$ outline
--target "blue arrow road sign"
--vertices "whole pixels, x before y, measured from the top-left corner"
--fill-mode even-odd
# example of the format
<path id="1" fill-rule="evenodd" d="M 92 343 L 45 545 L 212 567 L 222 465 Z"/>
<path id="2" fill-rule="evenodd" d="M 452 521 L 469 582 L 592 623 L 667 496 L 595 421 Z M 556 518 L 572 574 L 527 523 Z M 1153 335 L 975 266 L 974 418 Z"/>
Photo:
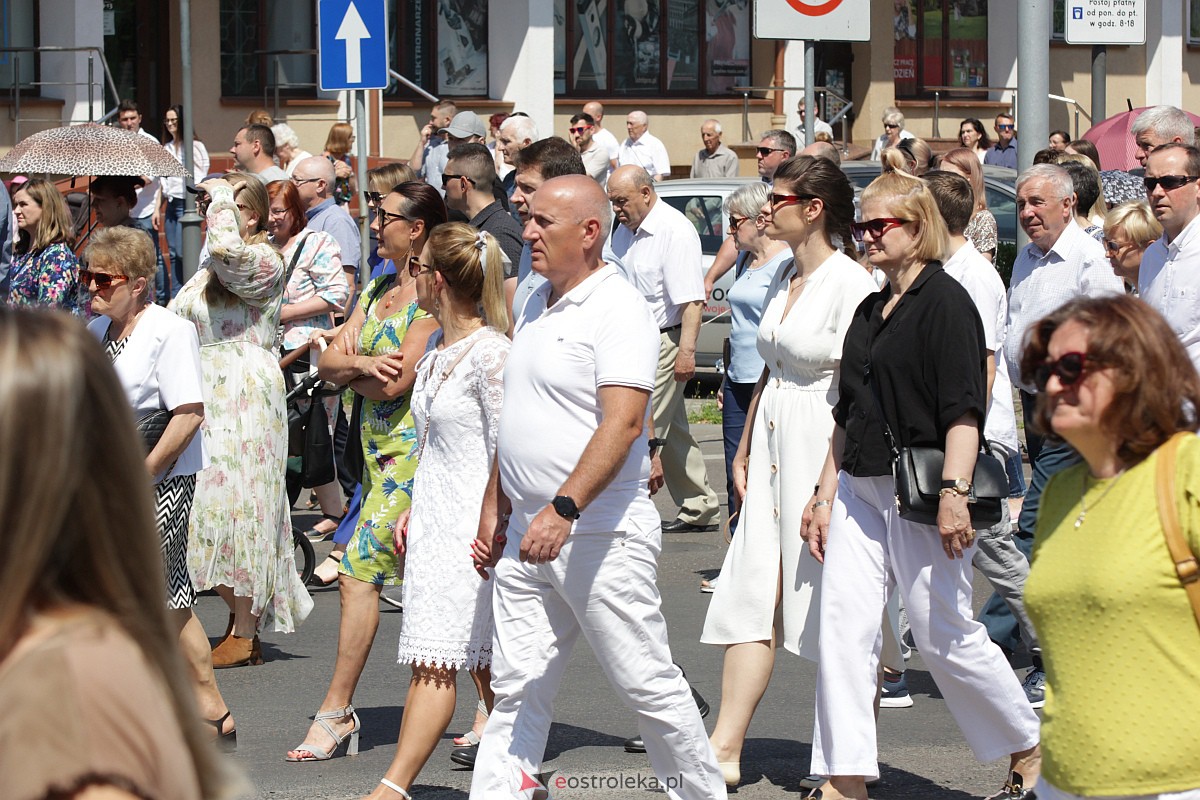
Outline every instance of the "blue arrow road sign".
<path id="1" fill-rule="evenodd" d="M 318 33 L 319 68 L 319 86 L 324 91 L 386 88 L 388 80 L 387 14 L 385 0 L 319 0 Z"/>

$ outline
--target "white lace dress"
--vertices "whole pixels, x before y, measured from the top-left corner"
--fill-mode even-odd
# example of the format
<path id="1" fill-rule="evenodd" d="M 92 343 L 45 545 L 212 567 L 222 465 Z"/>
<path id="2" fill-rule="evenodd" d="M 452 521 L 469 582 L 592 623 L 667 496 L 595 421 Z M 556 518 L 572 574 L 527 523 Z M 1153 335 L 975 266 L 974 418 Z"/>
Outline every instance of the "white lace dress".
<path id="1" fill-rule="evenodd" d="M 404 615 L 397 662 L 455 669 L 485 667 L 491 663 L 493 637 L 491 583 L 483 581 L 473 568 L 468 550 L 477 533 L 480 506 L 495 452 L 500 411 L 503 403 L 503 371 L 510 345 L 508 338 L 486 327 L 441 350 L 441 331 L 432 337 L 429 350 L 417 365 L 411 405 L 418 441 L 425 441 L 414 479 L 403 592 Z"/>

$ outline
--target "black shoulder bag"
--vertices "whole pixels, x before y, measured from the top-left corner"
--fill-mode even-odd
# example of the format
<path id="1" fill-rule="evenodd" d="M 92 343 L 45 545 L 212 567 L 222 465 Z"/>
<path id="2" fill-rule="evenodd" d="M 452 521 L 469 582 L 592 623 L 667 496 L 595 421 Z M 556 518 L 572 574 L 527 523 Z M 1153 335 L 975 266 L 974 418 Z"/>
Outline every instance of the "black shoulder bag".
<path id="1" fill-rule="evenodd" d="M 867 374 L 885 438 L 891 455 L 896 503 L 901 518 L 914 522 L 936 526 L 945 455 L 943 450 L 935 447 L 915 446 L 898 447 L 886 419 L 881 396 L 870 360 L 870 344 L 868 347 Z M 978 528 L 989 528 L 999 523 L 1003 513 L 1001 504 L 1007 502 L 1008 486 L 1007 476 L 1003 464 L 992 452 L 989 444 L 980 431 L 982 446 L 977 456 L 972 479 L 972 488 L 968 496 L 968 507 L 972 524 Z"/>

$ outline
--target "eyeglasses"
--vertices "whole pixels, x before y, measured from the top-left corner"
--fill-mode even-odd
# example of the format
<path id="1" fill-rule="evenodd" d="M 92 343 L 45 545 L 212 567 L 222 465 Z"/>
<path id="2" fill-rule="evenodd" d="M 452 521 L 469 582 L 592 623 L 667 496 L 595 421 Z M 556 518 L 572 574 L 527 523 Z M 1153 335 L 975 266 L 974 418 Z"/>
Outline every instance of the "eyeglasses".
<path id="1" fill-rule="evenodd" d="M 861 242 L 866 233 L 870 233 L 873 239 L 877 240 L 891 230 L 901 226 L 910 220 L 895 218 L 877 218 L 868 221 L 851 223 L 851 231 L 855 240 Z"/>
<path id="2" fill-rule="evenodd" d="M 1200 176 L 1166 175 L 1168 176 L 1150 177 L 1144 177 L 1143 180 L 1147 193 L 1153 192 L 1157 186 L 1161 185 L 1165 191 L 1172 191 L 1180 188 L 1185 185 L 1194 181 L 1200 180 Z"/>
<path id="3" fill-rule="evenodd" d="M 997 130 L 1006 131 L 1014 129 L 1014 124 L 997 124 L 996 126 Z"/>
<path id="4" fill-rule="evenodd" d="M 783 148 L 777 148 L 761 146 L 756 148 L 757 156 L 766 158 L 768 156 L 773 152 L 787 152 L 787 150 Z"/>
<path id="5" fill-rule="evenodd" d="M 769 202 L 773 210 L 777 210 L 781 207 L 784 207 L 815 199 L 815 196 L 809 195 L 797 195 L 775 194 L 769 194 Z"/>
<path id="6" fill-rule="evenodd" d="M 414 220 L 402 214 L 389 212 L 380 207 L 375 208 L 380 230 L 381 230 L 393 221 L 401 219 L 411 223 Z"/>
<path id="7" fill-rule="evenodd" d="M 575 127 L 571 127 L 568 129 L 570 133 L 575 134 L 581 134 L 585 132 L 591 128 L 590 124 L 585 126 Z"/>
<path id="8" fill-rule="evenodd" d="M 466 180 L 473 185 L 476 185 L 476 181 L 469 177 L 464 175 L 459 175 L 443 173 L 442 180 L 443 184 L 443 188 L 445 188 L 449 185 L 451 181 L 462 179 Z"/>
<path id="9" fill-rule="evenodd" d="M 313 182 L 318 181 L 323 179 L 318 177 L 306 178 L 297 178 L 293 177 L 291 180 L 296 186 L 302 185 L 309 182 Z"/>
<path id="10" fill-rule="evenodd" d="M 1118 252 L 1122 249 L 1133 243 L 1131 242 L 1119 242 L 1105 238 L 1104 245 L 1107 251 L 1114 254 Z"/>
<path id="11" fill-rule="evenodd" d="M 383 198 L 383 193 L 369 191 L 364 193 L 366 198 L 366 201 L 369 207 L 377 209 L 381 205 Z"/>
<path id="12" fill-rule="evenodd" d="M 1072 387 L 1081 380 L 1090 366 L 1102 364 L 1100 360 L 1080 352 L 1070 352 L 1062 355 L 1059 359 L 1041 364 L 1035 368 L 1033 379 L 1035 385 L 1039 392 L 1045 391 L 1051 375 L 1056 376 L 1064 387 Z"/>
<path id="13" fill-rule="evenodd" d="M 431 265 L 422 264 L 418 256 L 410 255 L 408 259 L 407 269 L 410 276 L 416 278 L 421 274 L 434 272 L 435 268 Z"/>
<path id="14" fill-rule="evenodd" d="M 901 127 L 899 124 L 891 123 L 884 123 L 885 129 L 898 129 Z"/>
<path id="15" fill-rule="evenodd" d="M 114 285 L 118 285 L 129 281 L 128 276 L 114 275 L 84 269 L 79 269 L 79 278 L 81 285 L 89 289 L 94 282 L 98 291 L 104 291 L 110 288 Z"/>

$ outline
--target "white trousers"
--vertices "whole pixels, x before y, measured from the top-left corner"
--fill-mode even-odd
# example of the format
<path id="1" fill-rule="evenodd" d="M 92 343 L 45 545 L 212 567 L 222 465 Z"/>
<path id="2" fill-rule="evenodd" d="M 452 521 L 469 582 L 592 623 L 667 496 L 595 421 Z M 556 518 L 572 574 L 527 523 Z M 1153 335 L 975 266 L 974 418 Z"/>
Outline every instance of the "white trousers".
<path id="1" fill-rule="evenodd" d="M 873 707 L 881 645 L 880 616 L 893 590 L 898 588 L 907 610 L 912 632 L 923 659 L 974 754 L 981 761 L 989 761 L 1032 747 L 1039 740 L 1039 721 L 1013 671 L 972 614 L 971 561 L 975 548 L 968 548 L 962 559 L 948 559 L 935 528 L 901 519 L 895 507 L 892 477 L 856 478 L 842 472 L 833 508 L 825 559 L 812 769 L 813 774 L 878 776 L 876 729 Z"/>
<path id="2" fill-rule="evenodd" d="M 699 712 L 680 669 L 672 661 L 656 578 L 656 560 L 661 548 L 661 532 L 656 523 L 650 531 L 571 534 L 556 560 L 541 565 L 519 561 L 520 536 L 511 535 L 495 571 L 493 597 L 495 635 L 491 678 L 496 700 L 477 753 L 470 793 L 471 800 L 492 800 L 516 797 L 527 776 L 539 774 L 553 714 L 554 699 L 573 648 L 581 631 L 621 700 L 638 715 L 638 726 L 654 773 L 670 798 L 694 800 L 726 797 L 726 789 Z"/>

